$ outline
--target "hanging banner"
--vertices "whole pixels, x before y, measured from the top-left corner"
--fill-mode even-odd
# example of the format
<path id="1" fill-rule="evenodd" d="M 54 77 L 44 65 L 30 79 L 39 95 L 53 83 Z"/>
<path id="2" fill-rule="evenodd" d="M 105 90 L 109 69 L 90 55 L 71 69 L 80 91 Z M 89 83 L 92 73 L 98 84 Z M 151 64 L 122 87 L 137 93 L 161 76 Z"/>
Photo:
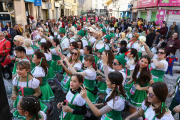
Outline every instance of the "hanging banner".
<path id="1" fill-rule="evenodd" d="M 139 0 L 141 1 L 137 1 L 137 8 L 147 7 L 151 7 L 158 6 L 158 1 L 160 0 Z"/>
<path id="2" fill-rule="evenodd" d="M 34 6 L 42 6 L 42 0 L 35 0 L 34 2 Z"/>
<path id="3" fill-rule="evenodd" d="M 180 6 L 180 0 L 160 0 L 159 6 Z"/>
<path id="4" fill-rule="evenodd" d="M 160 24 L 158 25 L 161 26 L 161 28 L 164 20 L 164 19 L 166 11 L 167 10 L 160 9 L 162 10 L 157 10 L 156 20 L 156 24 Z"/>

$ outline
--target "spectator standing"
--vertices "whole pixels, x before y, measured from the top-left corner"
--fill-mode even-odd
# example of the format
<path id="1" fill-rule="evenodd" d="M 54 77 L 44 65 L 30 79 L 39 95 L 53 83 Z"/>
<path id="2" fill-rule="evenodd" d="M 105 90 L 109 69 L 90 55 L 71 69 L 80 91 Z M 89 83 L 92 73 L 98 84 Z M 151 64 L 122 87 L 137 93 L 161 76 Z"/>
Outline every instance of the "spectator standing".
<path id="1" fill-rule="evenodd" d="M 158 28 L 155 33 L 156 34 L 155 43 L 156 44 L 160 43 L 159 42 L 159 38 L 161 37 L 160 30 Z"/>
<path id="2" fill-rule="evenodd" d="M 153 41 L 155 37 L 155 34 L 153 30 L 151 29 L 148 30 L 148 35 L 146 37 L 146 43 L 150 49 L 152 47 Z"/>
<path id="3" fill-rule="evenodd" d="M 167 38 L 171 38 L 174 33 L 175 33 L 175 28 L 174 30 L 175 26 L 173 24 L 170 28 L 169 32 L 168 33 Z"/>
<path id="4" fill-rule="evenodd" d="M 178 25 L 177 27 L 176 22 L 173 22 L 174 28 L 177 33 L 178 31 Z"/>
<path id="5" fill-rule="evenodd" d="M 167 30 L 167 28 L 165 24 L 163 24 L 161 29 L 160 27 L 160 34 L 166 36 Z"/>
<path id="6" fill-rule="evenodd" d="M 179 38 L 177 36 L 179 35 L 176 33 L 175 32 L 172 36 L 172 38 L 169 38 L 167 42 L 166 50 L 166 54 L 167 56 L 171 53 L 169 52 L 174 52 L 175 53 L 178 48 L 179 50 L 179 44 L 180 46 L 179 42 Z"/>

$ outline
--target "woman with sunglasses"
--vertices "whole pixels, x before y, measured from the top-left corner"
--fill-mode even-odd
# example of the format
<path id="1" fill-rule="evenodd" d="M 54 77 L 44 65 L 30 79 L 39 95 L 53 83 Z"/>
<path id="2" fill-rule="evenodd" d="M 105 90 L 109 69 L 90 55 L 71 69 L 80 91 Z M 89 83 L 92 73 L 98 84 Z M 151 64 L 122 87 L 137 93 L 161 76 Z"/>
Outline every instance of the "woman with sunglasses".
<path id="1" fill-rule="evenodd" d="M 83 48 L 83 42 L 80 40 L 78 40 L 77 43 L 78 43 L 78 47 L 80 51 L 80 60 L 82 61 L 84 55 Z"/>
<path id="2" fill-rule="evenodd" d="M 149 49 L 149 48 L 144 42 L 140 41 L 141 45 L 143 45 L 146 51 L 146 52 L 151 59 L 152 57 L 151 62 L 151 66 L 152 68 L 151 73 L 153 77 L 154 82 L 163 82 L 163 77 L 165 73 L 167 70 L 168 66 L 168 62 L 166 60 L 166 50 L 163 48 L 159 48 L 156 54 L 153 54 Z"/>
<path id="3" fill-rule="evenodd" d="M 63 62 L 63 60 L 61 60 L 57 63 L 61 63 L 60 64 L 63 68 L 65 71 L 63 75 L 63 78 L 61 82 L 62 89 L 64 93 L 67 93 L 70 87 L 70 81 L 72 73 L 70 70 L 69 66 L 65 66 Z M 80 60 L 79 59 L 80 53 L 79 49 L 75 48 L 74 48 L 71 53 L 71 56 L 70 56 L 68 61 L 67 62 L 72 66 L 75 71 L 80 71 L 82 66 L 82 64 Z M 65 57 L 61 58 L 64 59 L 64 58 Z"/>
<path id="4" fill-rule="evenodd" d="M 84 76 L 84 82 L 83 84 L 86 89 L 87 89 L 87 95 L 90 100 L 92 103 L 96 103 L 97 95 L 97 91 L 95 90 L 96 82 L 96 66 L 93 66 L 93 65 L 95 62 L 94 56 L 89 54 L 90 55 L 86 55 L 84 59 L 84 67 L 86 67 L 86 69 L 85 70 L 81 72 L 77 72 L 74 68 L 69 62 L 67 58 L 64 58 L 64 60 L 69 68 L 70 68 L 71 73 L 74 74 L 82 74 L 80 75 Z"/>
<path id="5" fill-rule="evenodd" d="M 124 120 L 131 120 L 136 119 L 140 117 L 144 117 L 145 120 L 174 120 L 173 116 L 172 115 L 170 110 L 166 107 L 165 103 L 168 93 L 168 89 L 166 84 L 161 82 L 157 82 L 152 84 L 151 84 L 149 88 L 148 89 L 147 99 L 143 102 L 141 108 L 137 111 L 131 115 L 125 118 L 127 119 Z"/>
<path id="6" fill-rule="evenodd" d="M 71 53 L 74 48 L 78 48 L 78 43 L 75 41 L 74 41 L 70 43 L 69 49 L 69 53 L 67 55 L 68 59 L 71 55 Z"/>
<path id="7" fill-rule="evenodd" d="M 138 63 L 135 67 L 132 77 L 132 81 L 129 82 L 132 82 L 129 89 L 126 93 L 126 99 L 130 107 L 129 108 L 129 112 L 132 114 L 136 112 L 136 110 L 138 110 L 141 106 L 142 102 L 146 99 L 147 95 L 146 94 L 146 90 L 147 90 L 149 85 L 151 85 L 154 81 L 153 82 L 152 78 L 149 68 L 148 68 L 150 63 L 150 59 L 149 56 L 145 55 L 143 56 L 142 56 L 138 62 Z"/>

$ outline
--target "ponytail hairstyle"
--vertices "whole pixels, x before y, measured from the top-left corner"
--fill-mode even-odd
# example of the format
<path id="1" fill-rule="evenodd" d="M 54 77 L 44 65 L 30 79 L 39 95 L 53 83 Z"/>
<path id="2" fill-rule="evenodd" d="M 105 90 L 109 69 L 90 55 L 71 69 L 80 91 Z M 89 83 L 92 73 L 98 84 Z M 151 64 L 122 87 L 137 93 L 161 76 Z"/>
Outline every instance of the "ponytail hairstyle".
<path id="1" fill-rule="evenodd" d="M 40 103 L 37 97 L 33 96 L 25 96 L 21 99 L 20 106 L 24 112 L 27 111 L 29 112 L 29 115 L 37 117 L 36 118 L 36 120 L 39 120 L 39 114 L 38 114 L 40 110 L 41 110 Z"/>
<path id="2" fill-rule="evenodd" d="M 89 45 L 84 46 L 86 47 L 87 51 L 89 51 L 89 54 L 92 54 L 92 47 Z"/>
<path id="3" fill-rule="evenodd" d="M 104 50 L 103 53 L 104 51 L 107 56 L 108 54 L 108 62 L 107 60 L 108 67 L 109 65 L 112 69 L 112 62 L 114 59 L 114 55 L 112 51 L 110 50 Z"/>
<path id="4" fill-rule="evenodd" d="M 148 87 L 152 87 L 153 91 L 155 95 L 159 100 L 161 103 L 161 105 L 157 108 L 154 109 L 156 116 L 158 119 L 161 119 L 168 109 L 165 104 L 166 99 L 168 94 L 168 89 L 166 84 L 162 82 L 155 82 L 153 83 Z M 148 108 L 151 104 L 150 101 L 149 103 L 147 98 L 145 101 L 145 104 Z"/>
<path id="5" fill-rule="evenodd" d="M 138 79 L 140 80 L 140 85 L 144 85 L 145 83 L 150 81 L 151 79 L 151 74 L 149 68 L 150 61 L 150 57 L 148 55 L 144 55 L 140 58 L 140 62 L 142 58 L 144 58 L 148 60 L 148 64 L 147 67 L 142 68 L 142 70 L 141 71 Z M 136 77 L 139 71 L 140 68 L 139 61 L 135 67 L 132 77 L 135 82 L 136 82 L 137 78 Z"/>
<path id="6" fill-rule="evenodd" d="M 57 46 L 61 43 L 60 42 L 58 38 L 53 38 L 53 41 L 56 42 L 56 46 Z"/>
<path id="7" fill-rule="evenodd" d="M 91 54 L 89 54 L 85 56 L 84 59 L 86 61 L 92 62 L 92 65 L 95 70 L 97 70 L 97 67 L 95 63 L 95 59 L 93 55 Z"/>
<path id="8" fill-rule="evenodd" d="M 42 42 L 40 46 L 43 48 L 44 48 L 44 53 L 46 53 L 50 52 L 48 44 L 46 42 Z"/>
<path id="9" fill-rule="evenodd" d="M 133 56 L 135 59 L 135 63 L 139 62 L 138 61 L 138 51 L 136 49 L 132 48 L 131 49 L 131 54 L 133 54 Z"/>
<path id="10" fill-rule="evenodd" d="M 52 43 L 48 40 L 45 42 L 47 43 L 49 48 L 53 47 L 52 46 Z"/>
<path id="11" fill-rule="evenodd" d="M 121 95 L 124 97 L 125 97 L 125 92 L 123 88 L 122 81 L 123 83 L 123 77 L 121 73 L 117 72 L 111 72 L 108 74 L 108 78 L 111 83 L 111 84 L 115 84 L 115 88 L 113 90 L 110 96 L 106 99 L 105 103 L 106 103 L 112 99 L 113 99 L 113 103 L 115 98 L 115 97 Z"/>
<path id="12" fill-rule="evenodd" d="M 47 75 L 48 70 L 48 66 L 49 67 L 47 63 L 46 58 L 44 54 L 45 53 L 39 52 L 41 51 L 37 51 L 33 54 L 37 56 L 37 59 L 41 59 L 40 64 L 39 62 L 39 66 L 41 66 Z"/>

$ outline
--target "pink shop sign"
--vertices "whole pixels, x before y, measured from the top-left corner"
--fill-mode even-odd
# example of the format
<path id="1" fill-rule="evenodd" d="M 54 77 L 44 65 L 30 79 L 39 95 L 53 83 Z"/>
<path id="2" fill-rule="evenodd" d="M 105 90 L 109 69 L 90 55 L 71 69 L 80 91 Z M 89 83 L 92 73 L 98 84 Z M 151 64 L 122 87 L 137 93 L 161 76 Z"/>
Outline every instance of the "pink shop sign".
<path id="1" fill-rule="evenodd" d="M 162 24 L 164 20 L 166 10 L 162 10 L 164 9 L 160 10 L 157 10 L 156 20 L 156 24 L 160 24 L 158 25 L 162 27 Z"/>
<path id="2" fill-rule="evenodd" d="M 180 0 L 160 0 L 159 5 L 160 6 L 180 6 Z"/>
<path id="3" fill-rule="evenodd" d="M 168 10 L 167 14 L 173 14 L 180 15 L 180 10 L 175 11 L 177 10 Z"/>
<path id="4" fill-rule="evenodd" d="M 151 7 L 158 6 L 158 1 L 160 0 L 141 0 L 137 2 L 137 8 L 147 7 Z"/>

